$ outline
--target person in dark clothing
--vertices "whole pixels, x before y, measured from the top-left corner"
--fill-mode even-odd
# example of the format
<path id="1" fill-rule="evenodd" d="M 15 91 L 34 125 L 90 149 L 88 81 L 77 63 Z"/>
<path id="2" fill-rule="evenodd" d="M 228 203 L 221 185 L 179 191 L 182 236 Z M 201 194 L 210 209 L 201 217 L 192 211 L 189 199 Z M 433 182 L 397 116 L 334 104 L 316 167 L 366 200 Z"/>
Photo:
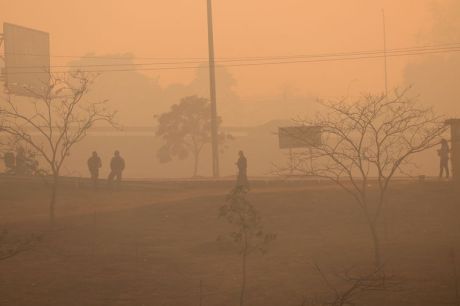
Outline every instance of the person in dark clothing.
<path id="1" fill-rule="evenodd" d="M 123 158 L 120 155 L 119 150 L 115 151 L 114 156 L 111 161 L 110 165 L 111 171 L 108 178 L 109 185 L 113 185 L 112 184 L 115 179 L 118 185 L 119 185 L 121 181 L 122 177 L 122 173 L 125 167 L 125 162 Z"/>
<path id="2" fill-rule="evenodd" d="M 26 175 L 27 175 L 28 171 L 27 166 L 27 158 L 25 150 L 21 147 L 20 146 L 17 150 L 16 157 L 16 170 L 15 168 L 16 175 L 21 175 L 19 176 Z"/>
<path id="3" fill-rule="evenodd" d="M 445 170 L 447 180 L 449 177 L 449 151 L 450 151 L 448 143 L 446 139 L 442 139 L 441 142 L 441 147 L 438 151 L 438 154 L 440 158 L 440 171 L 439 178 L 443 178 L 442 177 Z"/>
<path id="4" fill-rule="evenodd" d="M 238 160 L 236 164 L 238 168 L 238 173 L 236 186 L 239 187 L 249 190 L 249 183 L 247 177 L 247 160 L 245 156 L 243 151 L 239 151 L 239 156 Z"/>
<path id="5" fill-rule="evenodd" d="M 92 156 L 88 159 L 87 164 L 90 173 L 94 188 L 97 188 L 99 175 L 99 170 L 102 166 L 102 164 L 101 160 L 96 151 L 92 152 Z"/>

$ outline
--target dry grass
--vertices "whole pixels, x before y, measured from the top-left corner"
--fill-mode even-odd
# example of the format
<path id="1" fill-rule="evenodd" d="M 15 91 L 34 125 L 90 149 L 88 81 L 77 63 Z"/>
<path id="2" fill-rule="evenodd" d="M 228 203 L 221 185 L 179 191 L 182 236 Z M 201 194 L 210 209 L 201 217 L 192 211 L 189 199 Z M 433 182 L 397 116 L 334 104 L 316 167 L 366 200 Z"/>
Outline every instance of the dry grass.
<path id="1" fill-rule="evenodd" d="M 227 224 L 218 218 L 218 207 L 222 204 L 230 184 L 212 185 L 200 184 L 190 185 L 132 186 L 121 191 L 78 189 L 67 186 L 61 191 L 57 208 L 58 224 L 55 231 L 47 230 L 47 192 L 42 185 L 4 182 L 0 185 L 0 223 L 18 236 L 44 232 L 44 240 L 34 249 L 0 263 L 0 305 L 199 305 L 200 280 L 203 282 L 203 305 L 237 305 L 240 277 L 240 261 L 232 246 L 216 241 L 217 235 L 228 232 Z M 256 306 L 300 305 L 304 297 L 326 296 L 328 292 L 312 264 L 317 262 L 327 276 L 334 280 L 334 272 L 355 265 L 358 271 L 372 264 L 372 244 L 362 215 L 345 194 L 331 186 L 306 183 L 304 187 L 281 184 L 266 186 L 256 183 L 248 198 L 260 212 L 266 229 L 278 235 L 266 256 L 249 257 L 247 305 Z M 377 293 L 362 300 L 361 305 L 445 305 L 456 301 L 451 259 L 448 254 L 453 247 L 460 254 L 460 195 L 446 183 L 400 183 L 394 187 L 381 229 L 384 233 L 384 252 L 387 272 L 397 276 L 402 282 L 400 290 Z"/>

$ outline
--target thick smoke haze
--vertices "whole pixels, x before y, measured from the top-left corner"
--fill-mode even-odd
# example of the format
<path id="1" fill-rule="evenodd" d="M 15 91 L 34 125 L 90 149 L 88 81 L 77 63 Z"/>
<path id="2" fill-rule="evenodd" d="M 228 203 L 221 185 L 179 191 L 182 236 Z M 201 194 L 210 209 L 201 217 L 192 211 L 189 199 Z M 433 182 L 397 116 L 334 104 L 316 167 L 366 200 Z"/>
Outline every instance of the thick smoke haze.
<path id="1" fill-rule="evenodd" d="M 214 7 L 216 53 L 218 62 L 217 71 L 218 114 L 222 117 L 224 127 L 241 127 L 262 126 L 274 121 L 288 122 L 293 119 L 312 117 L 318 109 L 316 100 L 339 99 L 345 97 L 352 100 L 363 94 L 384 92 L 384 67 L 382 58 L 270 65 L 233 67 L 231 58 L 249 58 L 309 55 L 360 51 L 379 50 L 383 49 L 383 27 L 381 10 L 385 8 L 387 41 L 387 49 L 452 43 L 460 40 L 457 1 L 418 1 L 415 7 L 411 1 L 362 1 L 317 3 L 289 0 L 282 3 L 253 1 L 215 2 Z M 152 132 L 157 123 L 153 117 L 164 112 L 188 95 L 209 96 L 209 81 L 207 64 L 206 8 L 204 4 L 186 1 L 164 2 L 81 1 L 65 3 L 50 0 L 39 2 L 18 1 L 5 3 L 6 10 L 0 17 L 0 21 L 11 21 L 51 32 L 52 65 L 97 70 L 99 75 L 87 97 L 94 100 L 109 100 L 111 107 L 117 111 L 117 121 L 123 128 L 143 127 Z M 459 54 L 455 53 L 388 57 L 388 85 L 390 89 L 412 86 L 411 95 L 440 112 L 453 117 L 459 114 L 458 101 Z M 163 167 L 154 163 L 154 144 L 141 160 L 150 167 L 138 166 L 138 170 L 128 169 L 129 176 L 161 176 L 166 173 L 181 176 L 187 173 L 153 169 Z M 432 151 L 420 158 L 423 167 L 416 174 L 436 173 L 436 165 L 428 162 L 436 153 Z M 187 69 L 147 70 L 140 63 L 178 63 L 166 67 L 187 66 Z M 84 172 L 84 158 L 70 161 L 69 172 Z M 255 174 L 262 175 L 271 171 L 268 160 Z M 91 146 L 84 143 L 75 157 L 91 151 Z M 118 146 L 114 144 L 106 148 L 108 154 Z M 131 147 L 119 141 L 119 148 Z M 233 174 L 234 168 L 230 165 L 227 174 Z M 114 68 L 128 71 L 111 72 Z M 266 133 L 276 133 L 276 127 Z M 208 163 L 203 163 L 204 174 Z M 275 135 L 270 143 L 277 141 Z"/>
<path id="2" fill-rule="evenodd" d="M 435 55 L 428 56 L 411 60 L 407 66 L 404 73 L 406 84 L 414 86 L 414 91 L 420 94 L 420 100 L 429 105 L 433 106 L 439 111 L 452 118 L 460 116 L 460 88 L 456 85 L 460 76 L 460 54 L 457 52 L 451 54 Z M 458 13 L 460 9 L 460 3 L 457 1 L 445 1 L 432 5 L 433 26 L 430 28 L 424 27 L 424 31 L 420 33 L 419 40 L 421 44 L 444 44 L 454 43 L 460 41 L 460 17 Z"/>
<path id="3" fill-rule="evenodd" d="M 372 50 L 383 49 L 381 10 L 384 7 L 387 20 L 388 48 L 402 48 L 417 45 L 421 31 L 430 30 L 432 22 L 433 0 L 419 0 L 416 5 L 410 1 L 344 1 L 310 2 L 291 0 L 281 2 L 271 1 L 248 1 L 238 0 L 229 2 L 215 2 L 214 7 L 216 54 L 217 58 L 279 56 Z M 0 21 L 9 21 L 52 32 L 51 47 L 52 53 L 58 55 L 84 55 L 90 52 L 99 55 L 131 53 L 137 57 L 170 58 L 207 58 L 206 9 L 205 3 L 185 0 L 163 2 L 149 1 L 90 1 L 66 2 L 49 0 L 40 2 L 20 1 L 2 1 L 5 9 Z M 236 67 L 228 69 L 236 81 L 235 91 L 242 98 L 277 95 L 286 84 L 299 89 L 301 95 L 340 96 L 348 93 L 349 84 L 353 81 L 351 89 L 354 94 L 383 89 L 383 66 L 381 58 L 361 61 L 355 61 L 247 67 Z M 189 84 L 197 76 L 194 70 L 174 71 L 144 72 L 164 86 L 177 83 Z M 410 59 L 403 57 L 391 59 L 389 70 L 391 86 L 397 86 L 402 82 L 404 67 Z M 67 58 L 53 58 L 54 64 L 66 64 Z"/>
<path id="4" fill-rule="evenodd" d="M 421 306 L 460 305 L 460 0 L 0 0 L 0 134 L 0 306 Z"/>

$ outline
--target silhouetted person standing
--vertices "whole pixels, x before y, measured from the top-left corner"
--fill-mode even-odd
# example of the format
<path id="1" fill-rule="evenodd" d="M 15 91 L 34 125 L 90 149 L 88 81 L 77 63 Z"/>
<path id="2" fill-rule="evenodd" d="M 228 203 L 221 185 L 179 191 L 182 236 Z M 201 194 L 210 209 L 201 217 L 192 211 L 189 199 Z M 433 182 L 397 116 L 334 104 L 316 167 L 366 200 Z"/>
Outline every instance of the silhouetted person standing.
<path id="1" fill-rule="evenodd" d="M 97 188 L 98 184 L 99 173 L 99 169 L 103 166 L 101 160 L 96 151 L 92 152 L 92 156 L 88 159 L 87 163 L 89 171 L 90 171 L 91 179 L 93 183 L 94 188 Z"/>
<path id="2" fill-rule="evenodd" d="M 20 146 L 17 150 L 16 157 L 16 175 L 27 175 L 27 159 L 25 150 L 21 147 Z"/>
<path id="3" fill-rule="evenodd" d="M 243 151 L 239 151 L 239 157 L 237 162 L 236 163 L 238 169 L 237 184 L 236 182 L 237 187 L 247 188 L 245 189 L 249 190 L 249 183 L 247 177 L 247 160 L 245 156 Z"/>
<path id="4" fill-rule="evenodd" d="M 442 139 L 441 142 L 441 147 L 438 151 L 438 154 L 440 158 L 440 172 L 439 177 L 442 178 L 444 170 L 446 174 L 446 178 L 449 178 L 449 151 L 450 151 L 448 143 L 446 139 Z"/>
<path id="5" fill-rule="evenodd" d="M 110 164 L 111 170 L 111 171 L 108 178 L 109 185 L 111 186 L 114 180 L 116 180 L 118 186 L 120 184 L 122 177 L 122 173 L 125 167 L 125 162 L 123 158 L 120 155 L 119 150 L 115 151 L 115 152 Z"/>

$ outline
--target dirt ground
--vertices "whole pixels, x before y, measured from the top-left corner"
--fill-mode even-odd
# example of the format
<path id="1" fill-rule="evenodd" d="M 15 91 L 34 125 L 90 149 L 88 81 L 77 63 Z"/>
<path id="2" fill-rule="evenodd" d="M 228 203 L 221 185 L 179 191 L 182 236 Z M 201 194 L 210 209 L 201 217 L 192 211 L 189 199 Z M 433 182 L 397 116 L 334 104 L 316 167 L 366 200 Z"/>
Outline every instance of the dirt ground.
<path id="1" fill-rule="evenodd" d="M 88 187 L 67 184 L 60 190 L 57 209 L 57 223 L 53 230 L 48 227 L 48 189 L 41 183 L 2 180 L 0 184 L 0 228 L 8 229 L 11 241 L 34 234 L 43 237 L 32 249 L 0 262 L 0 305 L 162 305 L 166 306 L 187 305 L 238 305 L 241 276 L 241 261 L 236 249 L 228 242 L 218 241 L 218 237 L 231 231 L 231 227 L 218 217 L 218 212 L 232 183 L 210 184 L 205 182 L 156 184 L 129 183 L 119 191 L 103 189 L 96 191 Z M 249 256 L 246 306 L 262 306 L 301 305 L 304 298 L 327 301 L 333 294 L 314 266 L 320 266 L 325 277 L 336 287 L 343 290 L 346 285 L 338 276 L 341 271 L 353 268 L 356 273 L 364 271 L 372 264 L 373 256 L 372 242 L 364 217 L 348 195 L 332 185 L 311 181 L 298 183 L 256 183 L 247 197 L 260 213 L 265 229 L 277 235 L 267 254 Z M 380 225 L 386 274 L 391 275 L 398 283 L 384 291 L 370 292 L 356 299 L 356 305 L 456 305 L 456 286 L 460 286 L 460 202 L 459 189 L 446 182 L 399 182 L 394 185 Z"/>

